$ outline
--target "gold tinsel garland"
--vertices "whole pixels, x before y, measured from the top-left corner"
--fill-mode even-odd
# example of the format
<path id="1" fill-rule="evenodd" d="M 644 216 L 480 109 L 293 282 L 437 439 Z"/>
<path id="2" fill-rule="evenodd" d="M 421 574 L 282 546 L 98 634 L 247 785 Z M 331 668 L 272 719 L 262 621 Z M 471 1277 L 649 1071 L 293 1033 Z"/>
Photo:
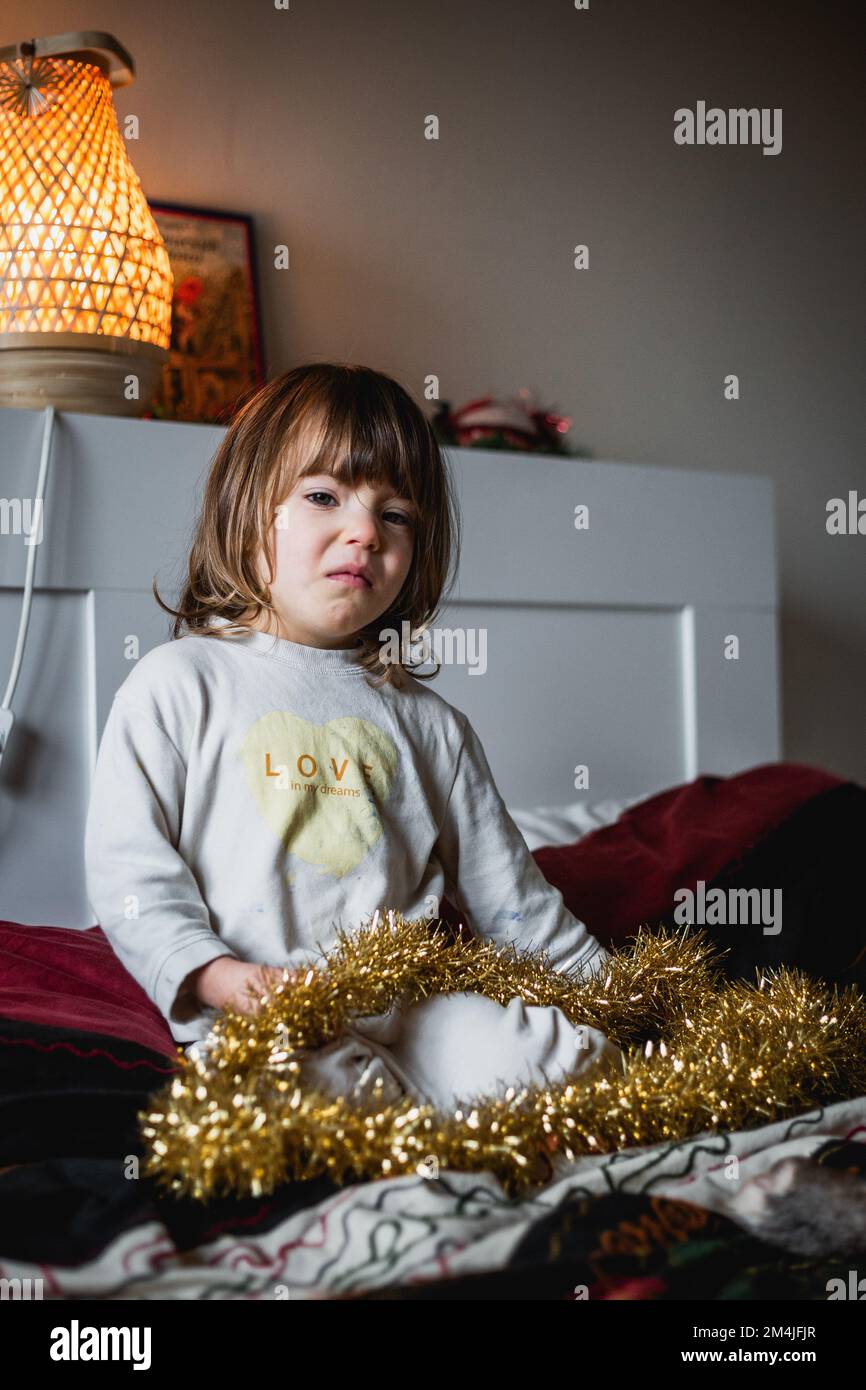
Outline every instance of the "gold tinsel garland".
<path id="1" fill-rule="evenodd" d="M 720 952 L 700 930 L 638 932 L 633 945 L 614 953 L 603 976 L 582 983 L 551 970 L 543 953 L 520 953 L 479 939 L 455 940 L 425 919 L 407 921 L 397 912 L 379 909 L 371 923 L 351 935 L 342 932 L 325 962 L 297 981 L 276 984 L 254 1017 L 227 1010 L 215 1022 L 216 1045 L 199 1061 L 178 1054 L 179 1074 L 159 1091 L 139 1118 L 146 1151 L 145 1173 L 173 1192 L 203 1200 L 220 1194 L 260 1195 L 289 1180 L 394 1177 L 438 1168 L 493 1172 L 511 1196 L 548 1180 L 552 1153 L 566 1159 L 760 1124 L 866 1091 L 866 1004 L 859 988 L 832 989 L 794 969 L 763 974 L 753 983 L 726 980 L 719 967 Z M 504 1096 L 472 1098 L 449 1114 L 409 1099 L 368 1108 L 301 1087 L 298 1053 L 340 1037 L 344 1024 L 440 993 L 478 991 L 504 1005 L 517 994 L 530 1005 L 558 1005 L 572 1023 L 598 1028 L 625 1051 L 625 1073 L 509 1090 Z"/>

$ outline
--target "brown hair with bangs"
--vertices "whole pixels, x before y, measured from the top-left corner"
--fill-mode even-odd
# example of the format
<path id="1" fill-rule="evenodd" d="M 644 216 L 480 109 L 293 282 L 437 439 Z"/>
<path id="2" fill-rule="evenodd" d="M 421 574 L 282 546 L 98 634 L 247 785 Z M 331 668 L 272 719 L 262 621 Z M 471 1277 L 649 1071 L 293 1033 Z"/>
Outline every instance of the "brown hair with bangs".
<path id="1" fill-rule="evenodd" d="M 346 486 L 389 484 L 416 507 L 415 547 L 410 568 L 400 593 L 390 607 L 359 633 L 359 662 L 376 678 L 369 683 L 403 685 L 404 672 L 432 680 L 440 669 L 422 674 L 401 660 L 381 662 L 379 631 L 409 623 L 412 636 L 431 625 L 456 573 L 460 549 L 459 520 L 447 467 L 429 421 L 400 383 L 372 368 L 346 363 L 310 363 L 294 368 L 260 388 L 238 408 L 212 460 L 191 545 L 187 574 L 177 610 L 162 602 L 153 579 L 153 595 L 161 608 L 174 617 L 172 639 L 192 634 L 222 639 L 268 612 L 276 632 L 278 617 L 269 586 L 275 575 L 275 557 L 270 544 L 276 506 L 289 495 L 301 476 L 328 472 Z M 259 577 L 258 558 L 269 556 L 269 583 Z M 227 619 L 228 626 L 209 625 L 215 615 Z"/>

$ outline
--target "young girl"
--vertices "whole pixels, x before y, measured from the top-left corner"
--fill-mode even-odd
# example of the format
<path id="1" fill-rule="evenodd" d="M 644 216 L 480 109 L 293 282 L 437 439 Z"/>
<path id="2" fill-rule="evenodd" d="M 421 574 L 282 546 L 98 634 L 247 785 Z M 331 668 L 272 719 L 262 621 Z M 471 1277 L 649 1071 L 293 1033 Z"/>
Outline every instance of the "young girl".
<path id="1" fill-rule="evenodd" d="M 294 369 L 261 388 L 236 414 L 212 461 L 178 609 L 156 601 L 175 618 L 171 640 L 145 653 L 117 691 L 100 744 L 85 835 L 87 886 L 92 907 L 117 955 L 166 1017 L 175 1040 L 188 1047 L 205 1039 L 217 1011 L 228 1005 L 247 1012 L 283 968 L 314 962 L 336 942 L 336 926 L 354 930 L 384 904 L 410 918 L 437 915 L 447 895 L 477 935 L 545 950 L 554 969 L 599 973 L 609 956 L 544 879 L 496 789 L 482 746 L 466 716 L 448 703 L 382 647 L 384 629 L 417 631 L 435 618 L 459 545 L 451 484 L 429 422 L 401 386 L 386 376 L 359 366 L 314 363 Z M 439 1100 L 467 1086 L 483 1094 L 492 1082 L 560 1076 L 611 1055 L 603 1034 L 573 1028 L 558 1009 L 506 1009 L 477 995 L 457 995 L 360 1022 L 342 1039 L 311 1057 L 309 1073 L 321 1085 L 364 1087 L 372 1059 L 394 1086 Z"/>

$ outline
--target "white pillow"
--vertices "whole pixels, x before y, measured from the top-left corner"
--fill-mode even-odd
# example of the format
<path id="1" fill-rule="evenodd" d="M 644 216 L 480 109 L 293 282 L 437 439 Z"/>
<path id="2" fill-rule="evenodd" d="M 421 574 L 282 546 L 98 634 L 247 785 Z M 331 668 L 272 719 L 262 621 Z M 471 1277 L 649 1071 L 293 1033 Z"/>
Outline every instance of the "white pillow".
<path id="1" fill-rule="evenodd" d="M 524 808 L 507 808 L 531 851 L 544 846 L 564 845 L 572 843 L 601 827 L 614 823 L 628 807 L 646 799 L 654 793 L 646 792 L 626 799 L 612 798 L 593 803 L 582 800 L 565 805 Z"/>

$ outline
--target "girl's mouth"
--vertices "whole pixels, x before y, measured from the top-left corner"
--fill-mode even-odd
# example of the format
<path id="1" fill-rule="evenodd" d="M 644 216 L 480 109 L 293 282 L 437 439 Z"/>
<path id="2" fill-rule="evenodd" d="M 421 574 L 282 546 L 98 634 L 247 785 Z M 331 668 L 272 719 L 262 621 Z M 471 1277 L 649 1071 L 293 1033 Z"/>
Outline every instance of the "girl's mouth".
<path id="1" fill-rule="evenodd" d="M 367 580 L 362 576 L 344 572 L 341 572 L 327 576 L 329 579 L 336 582 L 350 587 L 359 588 L 370 588 L 371 586 Z"/>

